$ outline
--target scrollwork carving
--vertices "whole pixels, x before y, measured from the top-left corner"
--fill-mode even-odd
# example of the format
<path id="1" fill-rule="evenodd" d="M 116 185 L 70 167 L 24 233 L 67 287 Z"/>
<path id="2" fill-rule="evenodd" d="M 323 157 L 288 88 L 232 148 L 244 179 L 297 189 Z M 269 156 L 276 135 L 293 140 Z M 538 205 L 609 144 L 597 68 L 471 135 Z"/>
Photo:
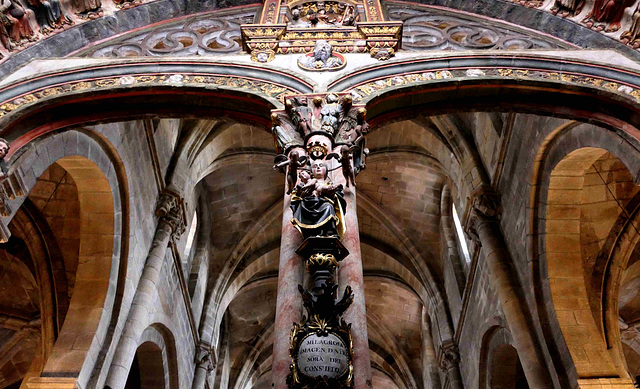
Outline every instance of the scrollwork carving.
<path id="1" fill-rule="evenodd" d="M 115 42 L 111 42 L 100 46 L 82 54 L 82 56 L 99 57 L 161 56 L 188 56 L 199 55 L 203 56 L 238 52 L 242 50 L 241 41 L 240 25 L 252 21 L 253 13 L 247 12 L 240 14 L 236 14 L 228 17 L 213 15 L 205 15 L 166 25 L 162 27 L 134 35 L 128 35 Z"/>
<path id="2" fill-rule="evenodd" d="M 402 48 L 408 50 L 481 50 L 492 49 L 505 50 L 544 49 L 559 48 L 559 44 L 551 39 L 526 35 L 518 31 L 512 30 L 482 21 L 464 18 L 458 15 L 449 15 L 430 10 L 393 6 L 388 8 L 390 20 L 402 20 L 404 26 Z"/>

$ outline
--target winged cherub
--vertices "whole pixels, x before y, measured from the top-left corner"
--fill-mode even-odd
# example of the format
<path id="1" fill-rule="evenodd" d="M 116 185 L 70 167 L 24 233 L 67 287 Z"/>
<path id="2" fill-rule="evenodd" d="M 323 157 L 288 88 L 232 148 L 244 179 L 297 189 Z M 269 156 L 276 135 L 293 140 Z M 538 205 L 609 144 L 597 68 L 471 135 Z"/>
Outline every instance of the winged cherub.
<path id="1" fill-rule="evenodd" d="M 289 153 L 289 158 L 283 154 L 277 155 L 274 161 L 275 165 L 273 167 L 274 170 L 289 165 L 289 168 L 287 176 L 287 189 L 286 193 L 290 195 L 294 188 L 297 181 L 298 175 L 298 169 L 305 166 L 307 161 L 307 155 L 300 156 L 298 150 L 294 150 Z"/>
<path id="2" fill-rule="evenodd" d="M 351 153 L 358 146 L 352 146 L 351 148 L 345 145 L 342 145 L 339 150 L 340 155 L 337 153 L 331 153 L 327 155 L 327 159 L 335 158 L 339 162 L 341 163 L 342 168 L 342 172 L 346 182 L 346 187 L 349 187 L 349 181 L 353 184 L 354 188 L 356 187 L 355 178 L 355 174 L 352 162 L 351 161 L 352 157 Z"/>

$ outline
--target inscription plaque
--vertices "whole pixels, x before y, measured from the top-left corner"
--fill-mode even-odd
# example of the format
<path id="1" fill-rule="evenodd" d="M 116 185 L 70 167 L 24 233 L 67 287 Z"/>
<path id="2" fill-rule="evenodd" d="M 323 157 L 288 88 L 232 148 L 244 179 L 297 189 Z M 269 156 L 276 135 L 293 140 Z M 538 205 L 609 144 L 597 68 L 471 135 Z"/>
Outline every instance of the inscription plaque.
<path id="1" fill-rule="evenodd" d="M 337 378 L 343 375 L 347 371 L 348 365 L 349 351 L 343 340 L 330 332 L 327 336 L 319 336 L 315 334 L 311 334 L 302 340 L 297 356 L 297 364 L 301 372 L 305 375 L 312 378 L 326 376 L 330 378 Z"/>

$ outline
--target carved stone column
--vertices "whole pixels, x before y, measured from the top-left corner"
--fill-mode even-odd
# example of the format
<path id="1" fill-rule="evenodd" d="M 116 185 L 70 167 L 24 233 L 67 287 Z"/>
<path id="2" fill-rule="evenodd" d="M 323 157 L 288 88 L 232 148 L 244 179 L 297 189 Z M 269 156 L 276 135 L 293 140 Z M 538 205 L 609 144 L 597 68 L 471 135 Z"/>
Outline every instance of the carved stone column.
<path id="1" fill-rule="evenodd" d="M 446 374 L 448 383 L 447 388 L 454 389 L 464 389 L 459 366 L 460 359 L 458 345 L 452 340 L 444 341 L 440 348 L 438 364 L 439 366 Z"/>
<path id="2" fill-rule="evenodd" d="M 422 356 L 423 378 L 423 388 L 434 388 L 439 389 L 442 387 L 437 364 L 436 350 L 434 346 L 432 333 L 428 315 L 426 313 L 427 308 L 423 306 L 422 311 L 421 329 L 422 341 Z"/>
<path id="3" fill-rule="evenodd" d="M 355 177 L 363 167 L 367 152 L 364 136 L 368 130 L 365 107 L 354 105 L 350 94 L 330 94 L 324 95 L 308 95 L 290 96 L 285 101 L 286 109 L 272 111 L 273 131 L 279 154 L 276 158 L 274 168 L 281 168 L 287 177 L 287 189 L 285 194 L 273 361 L 274 387 L 278 389 L 314 387 L 328 389 L 371 389 L 371 378 L 360 243 L 356 210 Z M 308 273 L 310 289 L 304 289 L 305 267 Z M 302 318 L 301 309 L 303 304 L 308 314 Z M 320 344 L 324 347 L 308 347 Z"/>
<path id="4" fill-rule="evenodd" d="M 352 187 L 345 190 L 345 199 L 347 203 L 347 211 L 345 215 L 346 227 L 346 232 L 343 238 L 343 242 L 350 254 L 341 262 L 338 271 L 339 285 L 343 286 L 350 285 L 354 293 L 354 300 L 349 310 L 344 313 L 345 320 L 351 324 L 354 347 L 354 388 L 371 388 L 371 368 L 369 350 L 363 272 L 358 221 L 357 217 L 356 188 Z M 335 174 L 334 182 L 345 185 L 345 179 L 342 174 Z"/>
<path id="5" fill-rule="evenodd" d="M 138 340 L 145 328 L 152 304 L 153 295 L 160 276 L 162 266 L 170 240 L 179 238 L 185 231 L 185 212 L 184 201 L 175 193 L 168 190 L 160 194 L 156 211 L 159 220 L 149 253 L 146 259 L 143 271 L 139 281 L 123 332 L 118 343 L 107 380 L 106 385 L 113 389 L 123 388 L 126 382 L 130 366 L 136 351 Z"/>
<path id="6" fill-rule="evenodd" d="M 274 327 L 273 361 L 272 369 L 274 388 L 279 389 L 287 389 L 286 378 L 290 371 L 291 359 L 289 352 L 291 327 L 294 322 L 300 322 L 302 317 L 302 301 L 299 295 L 297 285 L 303 283 L 304 265 L 295 251 L 302 243 L 302 237 L 291 223 L 292 213 L 290 206 L 290 197 L 285 195 L 283 214 L 280 252 L 275 322 Z"/>
<path id="7" fill-rule="evenodd" d="M 471 195 L 472 206 L 466 225 L 467 232 L 481 244 L 490 274 L 490 280 L 497 293 L 500 302 L 529 386 L 533 388 L 553 388 L 552 378 L 546 366 L 540 344 L 535 337 L 534 330 L 529 324 L 529 319 L 526 311 L 527 303 L 522 293 L 513 264 L 501 231 L 498 217 L 501 212 L 499 197 L 492 188 L 484 186 L 480 188 Z"/>
<path id="8" fill-rule="evenodd" d="M 209 346 L 204 344 L 200 344 L 197 351 L 196 356 L 196 366 L 192 388 L 193 389 L 205 389 L 207 380 L 212 371 L 214 371 L 216 363 L 215 360 L 215 355 L 212 350 Z"/>

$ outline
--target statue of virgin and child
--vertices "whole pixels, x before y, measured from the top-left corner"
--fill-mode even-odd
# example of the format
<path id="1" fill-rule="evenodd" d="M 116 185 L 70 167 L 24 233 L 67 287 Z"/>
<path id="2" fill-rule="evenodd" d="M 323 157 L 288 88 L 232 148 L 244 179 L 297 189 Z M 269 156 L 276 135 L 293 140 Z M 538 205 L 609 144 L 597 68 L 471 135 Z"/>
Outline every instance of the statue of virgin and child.
<path id="1" fill-rule="evenodd" d="M 328 167 L 325 161 L 318 160 L 311 162 L 311 172 L 301 169 L 298 175 L 300 182 L 293 191 L 290 206 L 293 212 L 292 223 L 305 238 L 316 236 L 333 236 L 341 238 L 346 230 L 344 219 L 344 214 L 346 210 L 346 202 L 344 198 L 343 186 L 333 184 L 328 176 Z"/>

